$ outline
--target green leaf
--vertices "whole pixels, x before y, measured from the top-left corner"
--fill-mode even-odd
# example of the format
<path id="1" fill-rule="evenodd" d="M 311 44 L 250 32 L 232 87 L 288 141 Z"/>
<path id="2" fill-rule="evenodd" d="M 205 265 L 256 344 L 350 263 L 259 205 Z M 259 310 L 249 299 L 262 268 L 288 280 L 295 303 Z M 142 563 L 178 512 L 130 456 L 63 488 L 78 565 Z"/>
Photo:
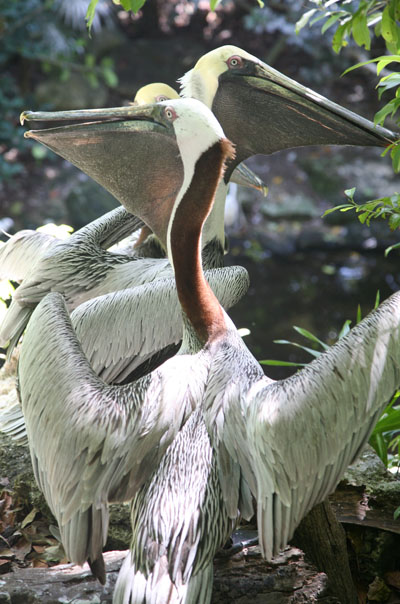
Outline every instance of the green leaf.
<path id="1" fill-rule="evenodd" d="M 309 331 L 303 328 L 298 327 L 293 325 L 293 329 L 307 339 L 318 344 L 323 348 L 326 350 L 330 347 L 322 341 Z"/>
<path id="2" fill-rule="evenodd" d="M 360 9 L 354 16 L 352 20 L 352 31 L 353 37 L 358 46 L 364 46 L 366 50 L 369 50 L 371 41 L 369 27 L 368 29 L 366 12 L 364 10 L 360 11 Z"/>
<path id="3" fill-rule="evenodd" d="M 216 6 L 219 4 L 220 0 L 210 0 L 210 9 L 211 11 L 215 10 Z"/>
<path id="4" fill-rule="evenodd" d="M 400 225 L 400 214 L 398 213 L 393 213 L 389 218 L 389 226 L 392 231 L 395 231 Z"/>
<path id="5" fill-rule="evenodd" d="M 392 250 L 400 248 L 400 242 L 398 243 L 393 245 L 386 248 L 384 254 L 386 258 L 388 255 Z"/>
<path id="6" fill-rule="evenodd" d="M 393 11 L 393 15 L 395 20 L 400 20 L 400 3 L 397 1 L 399 0 L 392 0 L 391 4 Z"/>
<path id="7" fill-rule="evenodd" d="M 299 348 L 303 350 L 316 358 L 320 356 L 321 352 L 302 345 L 296 342 L 289 341 L 285 340 L 274 340 L 274 343 L 278 344 L 289 345 Z"/>
<path id="8" fill-rule="evenodd" d="M 264 8 L 265 5 L 263 1 L 261 0 L 257 0 L 258 4 L 259 4 L 260 8 Z"/>
<path id="9" fill-rule="evenodd" d="M 383 88 L 385 91 L 400 85 L 400 73 L 392 73 L 387 76 L 383 77 L 380 81 L 377 86 Z"/>
<path id="10" fill-rule="evenodd" d="M 345 211 L 353 208 L 353 206 L 348 204 L 343 204 L 336 206 L 325 211 L 322 217 L 324 217 L 338 210 Z"/>
<path id="11" fill-rule="evenodd" d="M 338 54 L 340 52 L 341 48 L 346 46 L 349 44 L 345 38 L 349 34 L 351 27 L 351 20 L 338 26 L 332 40 L 332 47 L 334 51 Z"/>
<path id="12" fill-rule="evenodd" d="M 374 308 L 375 309 L 379 306 L 380 300 L 380 292 L 381 291 L 377 290 L 375 301 Z"/>
<path id="13" fill-rule="evenodd" d="M 358 304 L 356 318 L 356 324 L 357 324 L 362 320 L 362 316 L 360 304 Z"/>
<path id="14" fill-rule="evenodd" d="M 95 15 L 96 7 L 98 3 L 98 0 L 90 0 L 90 2 L 86 13 L 85 18 L 89 32 L 90 32 L 93 22 Z"/>
<path id="15" fill-rule="evenodd" d="M 334 24 L 339 20 L 341 16 L 341 12 L 339 12 L 332 15 L 328 18 L 324 24 L 321 29 L 321 33 L 323 34 Z"/>
<path id="16" fill-rule="evenodd" d="M 367 223 L 368 225 L 368 219 L 369 215 L 368 212 L 363 212 L 358 215 L 359 222 L 362 224 Z"/>
<path id="17" fill-rule="evenodd" d="M 131 8 L 132 12 L 135 14 L 142 8 L 146 1 L 147 0 L 130 0 Z"/>
<path id="18" fill-rule="evenodd" d="M 386 41 L 390 43 L 397 42 L 397 26 L 390 13 L 390 8 L 387 4 L 382 14 L 382 36 Z"/>
<path id="19" fill-rule="evenodd" d="M 338 339 L 340 339 L 349 333 L 350 329 L 350 326 L 352 321 L 348 319 L 344 323 L 339 334 L 338 335 Z"/>
<path id="20" fill-rule="evenodd" d="M 382 416 L 376 425 L 372 433 L 374 436 L 388 432 L 400 430 L 400 408 L 391 408 Z"/>
<path id="21" fill-rule="evenodd" d="M 272 360 L 262 360 L 258 362 L 263 365 L 276 366 L 298 367 L 305 367 L 306 365 L 307 364 L 301 363 L 297 363 L 284 361 Z"/>
<path id="22" fill-rule="evenodd" d="M 397 520 L 400 516 L 400 505 L 395 511 L 393 515 L 394 520 Z"/>
<path id="23" fill-rule="evenodd" d="M 396 55 L 385 55 L 387 56 L 382 56 L 362 62 L 360 62 L 346 69 L 341 75 L 345 75 L 350 72 L 360 67 L 373 63 L 377 63 L 377 75 L 379 75 L 383 68 L 392 62 L 400 62 L 400 56 Z"/>
<path id="24" fill-rule="evenodd" d="M 395 99 L 393 99 L 385 105 L 375 114 L 374 119 L 374 123 L 382 126 L 387 116 L 394 113 L 396 110 Z"/>
<path id="25" fill-rule="evenodd" d="M 381 71 L 388 65 L 393 62 L 400 62 L 400 56 L 396 55 L 389 55 L 387 56 L 379 57 L 379 58 L 375 60 L 378 60 L 377 65 L 377 75 L 380 75 Z"/>
<path id="26" fill-rule="evenodd" d="M 369 442 L 383 462 L 387 467 L 387 460 L 388 462 L 387 453 L 387 446 L 385 441 L 382 435 L 380 435 L 382 434 L 372 435 Z"/>
<path id="27" fill-rule="evenodd" d="M 356 187 L 354 187 L 350 189 L 346 189 L 344 192 L 346 196 L 352 200 L 353 200 L 354 195 L 356 190 Z"/>
<path id="28" fill-rule="evenodd" d="M 296 34 L 298 34 L 302 28 L 304 28 L 308 23 L 311 17 L 316 13 L 317 9 L 311 9 L 303 14 L 300 19 L 296 22 L 295 29 Z"/>
<path id="29" fill-rule="evenodd" d="M 393 147 L 390 154 L 392 159 L 393 169 L 396 173 L 400 171 L 400 144 L 397 144 L 397 145 Z"/>

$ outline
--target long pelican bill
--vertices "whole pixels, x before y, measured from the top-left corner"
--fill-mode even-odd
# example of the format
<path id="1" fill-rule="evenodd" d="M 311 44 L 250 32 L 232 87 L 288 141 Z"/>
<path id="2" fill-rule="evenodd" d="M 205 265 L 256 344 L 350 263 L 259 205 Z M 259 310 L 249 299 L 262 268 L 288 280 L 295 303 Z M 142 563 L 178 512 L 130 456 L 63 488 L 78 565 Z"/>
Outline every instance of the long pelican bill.
<path id="1" fill-rule="evenodd" d="M 224 72 L 219 76 L 219 85 L 211 107 L 228 136 L 241 142 L 246 149 L 240 160 L 256 153 L 267 154 L 283 149 L 309 145 L 326 144 L 372 146 L 387 146 L 400 136 L 385 128 L 375 125 L 370 121 L 314 92 L 266 65 L 261 63 L 248 62 L 242 69 L 231 69 Z"/>
<path id="2" fill-rule="evenodd" d="M 169 216 L 175 199 L 183 180 L 183 166 L 172 123 L 165 116 L 166 108 L 158 105 L 145 105 L 147 106 L 56 112 L 24 112 L 21 116 L 21 121 L 56 122 L 82 122 L 25 132 L 25 137 L 35 139 L 82 170 L 114 195 L 128 211 L 141 218 L 160 239 L 165 243 L 168 220 L 164 217 Z"/>
<path id="3" fill-rule="evenodd" d="M 309 145 L 332 145 L 386 146 L 398 139 L 400 135 L 379 126 L 289 78 L 262 62 L 256 57 L 237 47 L 228 45 L 216 49 L 201 57 L 193 69 L 181 78 L 183 95 L 200 99 L 212 109 L 226 134 L 236 145 L 236 159 L 230 167 L 230 171 L 238 163 L 255 154 L 269 154 L 283 149 Z M 229 175 L 229 171 L 225 175 L 225 180 Z"/>

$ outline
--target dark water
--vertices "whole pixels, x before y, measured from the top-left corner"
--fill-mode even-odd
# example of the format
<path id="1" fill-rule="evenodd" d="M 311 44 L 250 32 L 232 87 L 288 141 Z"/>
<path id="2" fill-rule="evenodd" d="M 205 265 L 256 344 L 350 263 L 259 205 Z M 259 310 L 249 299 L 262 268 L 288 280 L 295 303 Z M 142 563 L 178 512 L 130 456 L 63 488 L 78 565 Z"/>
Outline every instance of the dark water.
<path id="1" fill-rule="evenodd" d="M 292 329 L 293 324 L 306 329 L 329 344 L 334 342 L 345 320 L 350 319 L 355 323 L 358 303 L 364 317 L 374 306 L 377 290 L 380 291 L 381 301 L 400 288 L 400 266 L 398 253 L 394 252 L 385 260 L 383 253 L 362 255 L 346 251 L 341 252 L 314 252 L 298 254 L 286 257 L 273 257 L 255 263 L 241 257 L 230 263 L 244 265 L 250 273 L 251 286 L 248 293 L 230 313 L 237 327 L 248 327 L 252 333 L 245 337 L 245 342 L 257 359 L 277 359 L 296 362 L 308 362 L 312 357 L 302 351 L 291 346 L 274 344 L 274 339 L 288 339 L 310 346 L 310 343 Z M 282 378 L 294 373 L 294 368 L 264 367 L 265 372 L 272 378 Z"/>

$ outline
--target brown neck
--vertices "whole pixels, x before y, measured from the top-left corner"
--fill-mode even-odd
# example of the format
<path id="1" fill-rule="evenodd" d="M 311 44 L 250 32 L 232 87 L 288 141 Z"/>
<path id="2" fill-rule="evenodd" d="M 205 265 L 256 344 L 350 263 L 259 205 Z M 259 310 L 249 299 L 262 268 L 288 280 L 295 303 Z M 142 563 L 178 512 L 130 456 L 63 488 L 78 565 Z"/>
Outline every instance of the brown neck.
<path id="1" fill-rule="evenodd" d="M 225 160 L 232 158 L 234 154 L 233 145 L 227 139 L 222 139 L 214 144 L 200 157 L 195 166 L 194 174 L 190 186 L 182 198 L 176 211 L 170 234 L 172 258 L 173 259 L 178 296 L 182 307 L 193 326 L 201 342 L 205 343 L 214 339 L 226 331 L 226 327 L 222 309 L 217 299 L 205 279 L 202 268 L 201 255 L 201 234 L 202 226 L 212 206 L 218 184 L 223 174 Z"/>

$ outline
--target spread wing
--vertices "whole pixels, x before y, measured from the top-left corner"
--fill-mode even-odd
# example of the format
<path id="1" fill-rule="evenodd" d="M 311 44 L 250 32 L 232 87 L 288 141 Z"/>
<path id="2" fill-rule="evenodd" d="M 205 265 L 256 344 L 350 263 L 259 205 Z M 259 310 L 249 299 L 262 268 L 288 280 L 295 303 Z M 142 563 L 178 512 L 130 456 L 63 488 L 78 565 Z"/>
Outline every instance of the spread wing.
<path id="1" fill-rule="evenodd" d="M 57 240 L 53 236 L 39 231 L 27 230 L 22 230 L 9 238 L 0 248 L 0 279 L 9 279 L 17 282 L 21 281 L 28 275 L 33 265 L 43 254 L 48 247 L 51 247 Z"/>
<path id="2" fill-rule="evenodd" d="M 236 398 L 225 411 L 223 426 L 220 433 L 222 455 L 226 449 L 234 462 L 240 464 L 243 475 L 257 501 L 259 535 L 264 555 L 269 559 L 286 545 L 301 520 L 314 505 L 323 501 L 335 488 L 347 467 L 359 455 L 383 409 L 400 383 L 400 291 L 381 305 L 337 343 L 306 367 L 288 379 L 275 382 L 266 377 L 248 382 L 247 392 Z M 228 487 L 224 489 L 229 499 Z"/>
<path id="3" fill-rule="evenodd" d="M 134 370 L 166 347 L 180 342 L 182 338 L 182 316 L 174 278 L 156 280 L 130 289 L 115 292 L 87 301 L 72 312 L 71 319 L 84 351 L 95 372 L 107 382 L 121 382 Z M 206 277 L 223 307 L 230 308 L 246 293 L 249 284 L 247 271 L 241 267 L 227 267 L 205 271 Z"/>
<path id="4" fill-rule="evenodd" d="M 138 259 L 125 255 L 109 252 L 105 248 L 112 245 L 143 225 L 142 221 L 128 213 L 124 208 L 118 207 L 78 231 L 65 240 L 59 240 L 40 233 L 30 232 L 22 237 L 18 234 L 2 247 L 0 253 L 9 248 L 10 270 L 23 257 L 24 281 L 14 294 L 12 303 L 0 327 L 0 345 L 5 346 L 9 341 L 9 356 L 24 330 L 34 307 L 49 291 L 58 291 L 66 297 L 70 307 L 74 307 L 86 299 L 114 289 L 127 286 L 126 281 L 121 283 L 120 272 L 127 279 L 127 270 L 123 265 L 130 265 Z M 135 281 L 133 276 L 130 282 Z"/>
<path id="5" fill-rule="evenodd" d="M 94 373 L 82 351 L 73 329 L 62 297 L 58 294 L 49 294 L 36 309 L 27 328 L 21 348 L 19 367 L 19 381 L 20 393 L 36 480 L 59 524 L 63 544 L 69 559 L 81 564 L 87 559 L 94 561 L 101 559 L 101 552 L 107 533 L 108 520 L 107 501 L 128 501 L 145 481 L 184 422 L 202 396 L 202 391 L 207 372 L 204 353 L 177 356 L 149 375 L 128 386 L 108 386 Z"/>

